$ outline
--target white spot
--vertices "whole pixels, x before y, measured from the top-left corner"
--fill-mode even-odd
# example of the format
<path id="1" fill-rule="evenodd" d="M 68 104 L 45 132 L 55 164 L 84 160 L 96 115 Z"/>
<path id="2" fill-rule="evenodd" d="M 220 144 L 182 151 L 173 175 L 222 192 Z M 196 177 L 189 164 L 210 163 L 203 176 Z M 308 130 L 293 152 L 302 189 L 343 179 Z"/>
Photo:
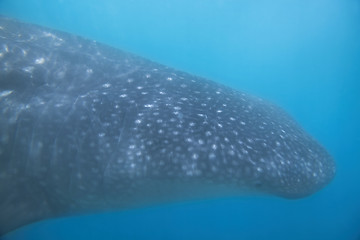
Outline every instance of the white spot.
<path id="1" fill-rule="evenodd" d="M 0 92 L 0 97 L 5 97 L 9 95 L 14 91 L 12 90 L 5 90 Z"/>
<path id="2" fill-rule="evenodd" d="M 230 154 L 228 155 L 234 156 L 235 154 L 236 153 L 232 150 L 231 150 L 227 152 Z"/>
<path id="3" fill-rule="evenodd" d="M 93 70 L 92 69 L 88 69 L 85 71 L 89 74 L 92 74 L 93 72 Z M 104 88 L 105 83 L 103 86 Z M 110 88 L 110 83 L 109 86 Z"/>
<path id="4" fill-rule="evenodd" d="M 199 155 L 195 153 L 192 155 L 192 159 L 196 160 L 197 158 L 198 160 Z"/>
<path id="5" fill-rule="evenodd" d="M 258 172 L 262 172 L 264 170 L 262 168 L 258 167 L 257 170 Z"/>
<path id="6" fill-rule="evenodd" d="M 219 123 L 217 124 L 221 129 L 223 126 L 223 125 Z"/>
<path id="7" fill-rule="evenodd" d="M 151 104 L 145 104 L 144 107 L 149 108 L 151 108 L 155 105 Z"/>
<path id="8" fill-rule="evenodd" d="M 131 145 L 130 144 L 129 149 L 134 149 L 135 147 L 135 145 Z"/>
<path id="9" fill-rule="evenodd" d="M 276 141 L 276 146 L 279 146 L 277 147 L 281 146 L 280 142 Z"/>
<path id="10" fill-rule="evenodd" d="M 137 86 L 138 91 L 139 90 L 143 89 L 143 86 Z"/>
<path id="11" fill-rule="evenodd" d="M 127 94 L 121 94 L 120 97 L 123 98 L 127 97 Z"/>
<path id="12" fill-rule="evenodd" d="M 249 143 L 253 143 L 253 139 L 247 138 L 247 140 Z"/>
<path id="13" fill-rule="evenodd" d="M 173 80 L 172 77 L 167 77 L 167 79 L 165 80 L 172 81 Z"/>
<path id="14" fill-rule="evenodd" d="M 221 110 L 217 110 L 217 113 L 221 113 L 223 111 Z"/>
<path id="15" fill-rule="evenodd" d="M 204 141 L 201 139 L 199 139 L 198 142 L 200 145 L 204 144 Z"/>
<path id="16" fill-rule="evenodd" d="M 236 119 L 232 117 L 230 117 L 231 122 L 232 121 L 235 121 Z"/>
<path id="17" fill-rule="evenodd" d="M 139 119 L 138 118 L 135 122 L 136 124 L 140 124 L 142 121 Z"/>
<path id="18" fill-rule="evenodd" d="M 22 52 L 24 56 L 27 56 L 27 51 L 23 49 L 22 48 Z"/>
<path id="19" fill-rule="evenodd" d="M 150 78 L 152 76 L 150 74 L 146 74 L 145 76 L 146 78 Z"/>
<path id="20" fill-rule="evenodd" d="M 43 58 L 39 58 L 35 60 L 35 64 L 43 64 L 45 61 L 45 59 Z"/>
<path id="21" fill-rule="evenodd" d="M 159 129 L 158 132 L 160 134 L 164 133 L 165 132 L 161 129 Z"/>
<path id="22" fill-rule="evenodd" d="M 106 83 L 102 85 L 102 87 L 107 88 L 108 88 L 112 85 L 110 83 Z"/>
<path id="23" fill-rule="evenodd" d="M 213 134 L 209 131 L 206 131 L 205 135 L 207 136 L 211 136 Z"/>
<path id="24" fill-rule="evenodd" d="M 213 144 L 212 147 L 213 150 L 216 150 L 217 149 L 217 145 L 215 144 Z"/>
<path id="25" fill-rule="evenodd" d="M 105 133 L 101 132 L 103 133 L 99 133 L 98 136 L 100 137 L 104 137 L 105 135 Z"/>
<path id="26" fill-rule="evenodd" d="M 240 121 L 241 126 L 242 125 L 246 125 L 246 123 L 242 121 Z"/>

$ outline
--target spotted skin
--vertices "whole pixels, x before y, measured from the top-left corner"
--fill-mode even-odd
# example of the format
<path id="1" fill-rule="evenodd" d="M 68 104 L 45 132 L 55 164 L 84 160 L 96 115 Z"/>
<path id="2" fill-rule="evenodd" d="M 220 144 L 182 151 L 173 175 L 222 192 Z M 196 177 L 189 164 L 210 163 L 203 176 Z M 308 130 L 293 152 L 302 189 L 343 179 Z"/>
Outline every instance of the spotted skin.
<path id="1" fill-rule="evenodd" d="M 5 233 L 28 223 L 49 218 L 106 210 L 117 209 L 168 201 L 215 196 L 238 195 L 245 191 L 276 195 L 287 198 L 300 198 L 311 194 L 328 184 L 335 174 L 335 165 L 330 155 L 287 114 L 276 106 L 261 99 L 202 78 L 188 74 L 77 36 L 5 18 L 0 18 L 0 195 L 0 233 Z"/>

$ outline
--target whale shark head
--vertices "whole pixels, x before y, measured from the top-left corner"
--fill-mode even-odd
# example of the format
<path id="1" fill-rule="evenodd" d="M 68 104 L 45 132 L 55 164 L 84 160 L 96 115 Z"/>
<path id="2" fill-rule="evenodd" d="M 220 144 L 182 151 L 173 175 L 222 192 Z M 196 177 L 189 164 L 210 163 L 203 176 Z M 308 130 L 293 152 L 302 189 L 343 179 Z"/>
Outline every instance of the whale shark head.
<path id="1" fill-rule="evenodd" d="M 212 196 L 238 195 L 247 190 L 289 198 L 301 198 L 316 192 L 330 182 L 335 173 L 335 162 L 322 146 L 310 136 L 282 109 L 264 100 L 203 78 L 191 75 L 73 35 L 0 17 L 0 130 L 0 233 L 2 234 L 32 222 L 55 217 L 117 209 L 167 201 Z"/>

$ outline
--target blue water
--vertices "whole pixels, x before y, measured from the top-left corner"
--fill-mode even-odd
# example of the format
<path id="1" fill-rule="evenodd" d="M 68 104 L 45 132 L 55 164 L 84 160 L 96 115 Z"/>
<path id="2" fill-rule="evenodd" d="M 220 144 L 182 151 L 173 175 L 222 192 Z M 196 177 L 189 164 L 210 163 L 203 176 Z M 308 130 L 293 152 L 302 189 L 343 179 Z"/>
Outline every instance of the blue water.
<path id="1" fill-rule="evenodd" d="M 249 196 L 159 205 L 153 207 L 47 221 L 25 227 L 6 236 L 6 240 L 31 239 L 245 239 L 309 240 L 313 239 L 342 240 L 360 239 L 360 53 L 360 0 L 354 0 L 202 0 L 39 0 L 0 0 L 0 14 L 70 32 L 103 42 L 118 48 L 132 52 L 172 67 L 209 78 L 226 85 L 258 95 L 280 105 L 293 115 L 303 127 L 325 146 L 337 161 L 337 176 L 329 186 L 308 198 L 297 200 L 287 200 L 263 196 Z"/>

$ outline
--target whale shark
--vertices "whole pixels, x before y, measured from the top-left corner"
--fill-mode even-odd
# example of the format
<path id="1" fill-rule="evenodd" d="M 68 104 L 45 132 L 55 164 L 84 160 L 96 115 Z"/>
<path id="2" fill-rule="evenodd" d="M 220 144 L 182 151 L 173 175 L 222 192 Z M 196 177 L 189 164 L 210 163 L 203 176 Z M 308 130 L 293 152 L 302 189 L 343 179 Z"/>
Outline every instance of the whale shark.
<path id="1" fill-rule="evenodd" d="M 278 106 L 266 100 L 207 79 L 180 71 L 82 37 L 5 17 L 0 18 L 0 235 L 4 234 L 34 222 L 53 218 L 115 210 L 188 199 L 230 196 L 240 196 L 244 194 L 261 194 L 293 199 L 309 196 L 327 185 L 335 175 L 335 162 L 328 152 L 288 114 Z"/>

